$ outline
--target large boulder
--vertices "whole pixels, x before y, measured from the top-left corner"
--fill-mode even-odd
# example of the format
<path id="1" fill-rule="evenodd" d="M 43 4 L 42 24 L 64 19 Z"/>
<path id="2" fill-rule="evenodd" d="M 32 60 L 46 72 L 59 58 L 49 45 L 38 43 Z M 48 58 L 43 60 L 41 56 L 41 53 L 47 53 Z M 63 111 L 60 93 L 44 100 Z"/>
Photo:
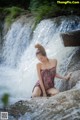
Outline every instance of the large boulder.
<path id="1" fill-rule="evenodd" d="M 16 103 L 15 104 L 10 106 L 8 109 L 9 115 L 9 120 L 45 120 L 43 119 L 48 120 L 80 120 L 80 70 L 77 71 L 74 71 L 71 76 L 70 81 L 69 79 L 68 84 L 70 86 L 68 86 L 70 90 L 64 91 L 66 92 L 61 92 L 58 94 L 52 97 L 38 97 L 29 99 L 25 101 L 20 101 Z M 77 86 L 78 84 L 78 88 Z"/>
<path id="2" fill-rule="evenodd" d="M 69 81 L 65 80 L 61 80 L 59 79 L 60 84 L 61 83 L 58 89 L 62 92 L 63 91 L 65 91 L 72 88 L 74 86 L 80 82 L 77 81 L 79 81 L 80 67 L 80 48 L 78 48 L 72 56 L 68 65 L 66 74 L 69 74 L 67 73 L 72 72 L 72 75 L 70 80 Z M 55 82 L 56 82 L 56 81 L 55 80 Z"/>
<path id="3" fill-rule="evenodd" d="M 72 89 L 74 90 L 65 91 L 67 92 L 62 92 L 52 97 L 47 97 L 49 98 L 44 97 L 40 98 L 42 97 L 35 98 L 25 101 L 18 102 L 14 105 L 11 106 L 10 109 L 9 113 L 13 115 L 14 117 L 15 118 L 11 120 L 17 120 L 17 119 L 20 120 L 45 120 L 43 119 L 48 120 L 80 120 L 80 89 Z M 11 119 L 11 117 L 9 118 Z"/>
<path id="4" fill-rule="evenodd" d="M 52 97 L 39 97 L 27 99 L 26 101 L 19 101 L 14 104 L 9 106 L 6 110 L 0 110 L 3 111 L 8 111 L 9 115 L 9 119 L 7 120 L 45 120 L 43 119 L 48 120 L 80 120 L 80 70 L 76 70 L 78 71 L 74 71 L 71 76 L 70 80 L 66 81 L 68 82 L 68 89 L 71 89 L 63 92 L 60 92 L 60 93 Z"/>
<path id="5" fill-rule="evenodd" d="M 11 116 L 14 116 L 14 120 L 18 119 L 19 117 L 19 120 L 28 120 L 26 119 L 33 120 L 45 120 L 43 119 L 48 120 L 80 120 L 80 70 L 76 71 L 74 71 L 71 76 L 69 80 L 68 81 L 68 89 L 71 89 L 63 92 L 60 92 L 60 93 L 52 97 L 38 97 L 30 99 L 26 101 L 20 101 L 16 103 L 15 104 L 10 106 L 8 110 L 10 117 L 11 120 Z"/>
<path id="6" fill-rule="evenodd" d="M 61 83 L 60 89 L 61 93 L 63 91 L 69 90 L 75 88 L 80 88 L 80 70 L 79 70 L 72 72 L 72 74 L 69 80 L 62 80 L 62 85 Z"/>

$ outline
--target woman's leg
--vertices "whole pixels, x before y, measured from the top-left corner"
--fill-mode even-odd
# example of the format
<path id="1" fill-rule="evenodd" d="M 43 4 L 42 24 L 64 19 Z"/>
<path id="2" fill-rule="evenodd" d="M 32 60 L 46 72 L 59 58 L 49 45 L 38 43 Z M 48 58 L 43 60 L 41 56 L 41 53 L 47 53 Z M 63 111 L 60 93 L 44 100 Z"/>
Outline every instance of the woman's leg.
<path id="1" fill-rule="evenodd" d="M 39 86 L 36 86 L 33 91 L 32 93 L 32 97 L 37 97 L 41 96 L 42 91 L 41 90 Z"/>
<path id="2" fill-rule="evenodd" d="M 47 94 L 50 94 L 48 95 L 53 96 L 59 93 L 59 90 L 58 90 L 54 88 L 51 88 L 47 90 Z"/>

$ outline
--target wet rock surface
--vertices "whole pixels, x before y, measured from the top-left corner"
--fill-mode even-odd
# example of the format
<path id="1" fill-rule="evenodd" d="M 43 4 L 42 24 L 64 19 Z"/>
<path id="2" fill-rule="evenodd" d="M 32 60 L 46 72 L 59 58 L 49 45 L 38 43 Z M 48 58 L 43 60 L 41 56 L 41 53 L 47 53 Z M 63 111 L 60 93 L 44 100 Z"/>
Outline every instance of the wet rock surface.
<path id="1" fill-rule="evenodd" d="M 80 89 L 72 89 L 74 90 L 65 91 L 67 92 L 62 92 L 52 97 L 46 98 L 45 97 L 41 98 L 33 98 L 29 100 L 25 101 L 22 101 L 22 103 L 18 102 L 10 107 L 10 109 L 9 113 L 14 115 L 14 120 L 18 119 L 21 120 L 28 120 L 26 119 L 33 120 L 45 120 L 43 119 L 48 120 L 80 120 Z"/>
<path id="2" fill-rule="evenodd" d="M 80 47 L 78 47 L 74 55 L 73 55 L 71 60 L 68 66 L 68 71 L 71 72 L 78 70 L 80 70 Z"/>
<path id="3" fill-rule="evenodd" d="M 71 90 L 68 90 L 64 92 L 60 92 L 60 93 L 52 97 L 38 97 L 29 99 L 25 101 L 20 101 L 16 103 L 15 104 L 10 106 L 8 109 L 10 119 L 9 117 L 9 119 L 16 120 L 45 120 L 43 119 L 48 120 L 80 120 L 80 87 L 78 87 L 76 87 L 77 83 L 78 85 L 79 86 L 80 78 L 80 70 L 76 71 L 74 71 L 71 76 L 70 80 L 68 82 Z M 10 117 L 10 116 L 13 116 L 13 119 Z"/>
<path id="4" fill-rule="evenodd" d="M 74 71 L 68 83 L 68 89 L 75 88 L 77 89 L 80 88 L 80 70 L 76 71 Z"/>

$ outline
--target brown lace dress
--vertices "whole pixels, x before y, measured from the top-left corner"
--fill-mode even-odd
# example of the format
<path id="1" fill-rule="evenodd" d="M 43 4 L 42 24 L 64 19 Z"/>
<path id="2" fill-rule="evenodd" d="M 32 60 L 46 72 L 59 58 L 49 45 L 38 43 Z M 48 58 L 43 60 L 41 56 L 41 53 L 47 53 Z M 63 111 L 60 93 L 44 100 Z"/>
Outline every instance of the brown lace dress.
<path id="1" fill-rule="evenodd" d="M 41 75 L 42 79 L 45 89 L 45 91 L 49 89 L 54 87 L 54 78 L 56 74 L 56 67 L 52 67 L 51 69 L 47 69 L 43 70 L 41 68 Z M 43 93 L 40 85 L 39 80 L 38 80 L 33 89 L 33 91 L 35 87 L 38 86 L 40 88 L 41 92 L 41 96 L 43 96 Z"/>

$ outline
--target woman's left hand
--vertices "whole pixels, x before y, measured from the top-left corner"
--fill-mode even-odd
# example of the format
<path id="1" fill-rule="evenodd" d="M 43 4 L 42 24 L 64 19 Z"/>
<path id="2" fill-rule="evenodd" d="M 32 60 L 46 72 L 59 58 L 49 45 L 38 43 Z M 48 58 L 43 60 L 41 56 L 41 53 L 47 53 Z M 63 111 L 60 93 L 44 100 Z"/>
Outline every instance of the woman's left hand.
<path id="1" fill-rule="evenodd" d="M 69 80 L 71 76 L 72 72 L 69 72 L 71 73 L 67 73 L 69 74 L 64 77 L 65 80 Z"/>

